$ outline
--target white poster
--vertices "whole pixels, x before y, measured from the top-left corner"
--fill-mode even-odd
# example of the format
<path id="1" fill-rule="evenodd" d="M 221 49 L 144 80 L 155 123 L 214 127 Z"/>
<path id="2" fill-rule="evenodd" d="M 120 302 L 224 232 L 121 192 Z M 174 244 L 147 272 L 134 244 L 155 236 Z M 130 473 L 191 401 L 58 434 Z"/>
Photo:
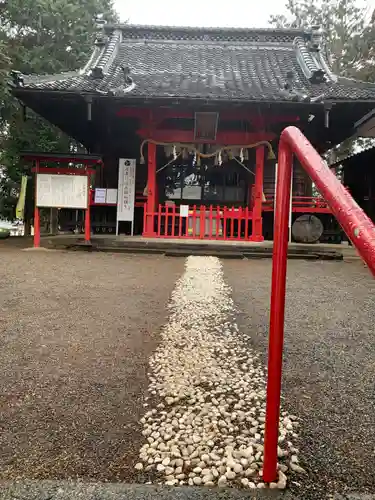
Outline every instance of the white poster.
<path id="1" fill-rule="evenodd" d="M 180 216 L 183 217 L 188 217 L 189 215 L 189 205 L 180 205 Z"/>
<path id="2" fill-rule="evenodd" d="M 106 192 L 106 203 L 109 204 L 117 204 L 117 189 L 107 189 Z"/>
<path id="3" fill-rule="evenodd" d="M 135 195 L 135 187 L 136 165 L 136 159 L 119 159 L 119 166 L 118 188 L 117 211 L 117 233 L 118 231 L 118 221 L 128 221 L 132 222 L 132 233 L 133 231 Z"/>
<path id="4" fill-rule="evenodd" d="M 95 191 L 94 202 L 98 204 L 105 204 L 106 202 L 106 189 L 102 188 L 96 188 Z"/>
<path id="5" fill-rule="evenodd" d="M 36 203 L 38 207 L 64 208 L 87 209 L 88 203 L 88 183 L 87 176 L 57 174 L 37 173 L 36 184 Z"/>

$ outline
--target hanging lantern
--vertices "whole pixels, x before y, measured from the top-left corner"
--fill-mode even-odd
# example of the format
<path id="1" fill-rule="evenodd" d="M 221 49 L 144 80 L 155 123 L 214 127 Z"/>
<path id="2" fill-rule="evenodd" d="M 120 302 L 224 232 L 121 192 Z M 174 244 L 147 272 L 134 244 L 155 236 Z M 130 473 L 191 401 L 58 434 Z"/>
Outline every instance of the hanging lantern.
<path id="1" fill-rule="evenodd" d="M 249 153 L 247 148 L 244 149 L 244 154 L 243 154 L 245 162 L 246 161 L 250 160 L 249 159 Z"/>
<path id="2" fill-rule="evenodd" d="M 241 163 L 243 163 L 244 159 L 243 148 L 241 148 L 240 151 L 240 155 L 239 155 Z"/>

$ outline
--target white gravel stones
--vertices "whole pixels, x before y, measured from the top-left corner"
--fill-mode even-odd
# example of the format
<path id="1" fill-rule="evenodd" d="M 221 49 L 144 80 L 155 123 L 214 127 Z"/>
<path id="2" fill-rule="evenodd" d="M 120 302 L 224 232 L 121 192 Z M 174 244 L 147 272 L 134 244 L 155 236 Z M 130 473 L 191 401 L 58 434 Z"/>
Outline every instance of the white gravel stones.
<path id="1" fill-rule="evenodd" d="M 241 335 L 235 322 L 235 311 L 230 288 L 225 284 L 220 260 L 212 257 L 188 257 L 184 272 L 171 296 L 169 321 L 162 331 L 162 341 L 150 360 L 149 389 L 152 399 L 159 399 L 154 409 L 150 398 L 148 399 L 149 409 L 141 420 L 145 442 L 140 451 L 140 463 L 134 467 L 142 471 L 142 464 L 147 465 L 146 470 L 156 475 L 148 478 L 171 486 L 181 484 L 209 486 L 235 486 L 245 488 L 265 487 L 260 475 L 263 464 L 263 450 L 266 394 L 264 371 L 257 355 L 249 348 L 245 337 Z M 297 428 L 297 418 L 283 412 L 280 419 L 280 434 L 278 454 L 280 463 L 279 477 L 272 487 L 285 488 L 287 479 L 284 473 L 289 467 L 296 471 L 299 466 L 292 440 Z"/>
<path id="2" fill-rule="evenodd" d="M 227 482 L 227 477 L 225 476 L 221 476 L 218 480 L 218 486 L 221 487 L 226 486 L 228 481 Z"/>

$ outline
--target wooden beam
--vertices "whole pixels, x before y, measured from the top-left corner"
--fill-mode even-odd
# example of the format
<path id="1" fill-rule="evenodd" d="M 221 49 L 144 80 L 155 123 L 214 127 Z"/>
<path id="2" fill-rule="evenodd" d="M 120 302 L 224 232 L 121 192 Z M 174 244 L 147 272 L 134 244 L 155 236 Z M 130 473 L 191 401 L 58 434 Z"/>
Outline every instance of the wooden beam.
<path id="1" fill-rule="evenodd" d="M 254 124 L 259 125 L 278 123 L 294 123 L 300 121 L 299 115 L 282 115 L 258 114 L 252 113 L 247 110 L 228 110 L 220 111 L 219 109 L 219 120 L 241 120 L 248 121 Z M 153 113 L 155 121 L 160 122 L 163 120 L 172 118 L 181 119 L 194 119 L 194 111 L 174 109 L 175 108 L 161 108 L 153 110 Z M 143 120 L 147 120 L 149 116 L 149 110 L 145 108 L 124 107 L 117 111 L 116 116 L 127 118 L 138 118 Z"/>
<path id="2" fill-rule="evenodd" d="M 217 136 L 215 141 L 205 140 L 196 141 L 194 137 L 194 131 L 188 131 L 172 129 L 158 130 L 158 129 L 151 131 L 144 129 L 139 129 L 137 132 L 142 139 L 151 139 L 158 142 L 175 143 L 184 143 L 188 144 L 197 143 L 201 143 L 225 145 L 247 145 L 262 141 L 271 141 L 277 138 L 276 134 L 269 132 L 262 132 L 258 133 L 230 131 L 232 132 L 217 132 Z"/>

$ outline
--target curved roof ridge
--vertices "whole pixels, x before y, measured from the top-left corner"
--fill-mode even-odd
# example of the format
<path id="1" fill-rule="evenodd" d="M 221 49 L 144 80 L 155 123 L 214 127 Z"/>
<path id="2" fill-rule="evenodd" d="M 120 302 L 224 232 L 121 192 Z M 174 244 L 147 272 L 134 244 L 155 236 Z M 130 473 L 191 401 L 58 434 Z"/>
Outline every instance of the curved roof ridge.
<path id="1" fill-rule="evenodd" d="M 297 54 L 297 58 L 300 64 L 301 68 L 307 79 L 311 80 L 313 77 L 315 72 L 321 69 L 317 65 L 306 45 L 302 37 L 295 37 L 294 43 L 296 50 Z"/>
<path id="2" fill-rule="evenodd" d="M 200 26 L 184 26 L 176 25 L 178 26 L 168 25 L 148 25 L 125 23 L 121 23 L 119 24 L 110 24 L 104 25 L 104 29 L 111 31 L 115 29 L 123 30 L 140 29 L 147 29 L 157 31 L 162 31 L 166 30 L 171 31 L 181 31 L 212 32 L 220 31 L 221 32 L 232 32 L 243 33 L 250 32 L 269 33 L 282 34 L 289 33 L 295 36 L 299 35 L 309 35 L 308 31 L 300 28 L 276 28 L 268 27 L 270 28 L 246 27 L 214 26 L 210 27 Z"/>
<path id="3" fill-rule="evenodd" d="M 234 41 L 238 40 L 247 41 L 256 41 L 273 40 L 282 43 L 291 43 L 297 35 L 303 38 L 308 36 L 308 32 L 300 29 L 257 28 L 251 28 L 209 27 L 171 26 L 160 26 L 128 24 L 120 24 L 118 25 L 105 25 L 104 29 L 107 34 L 117 30 L 122 32 L 123 39 L 147 39 L 156 38 L 166 40 L 198 40 L 207 41 L 211 40 L 226 41 Z"/>
<path id="4" fill-rule="evenodd" d="M 115 57 L 118 50 L 119 45 L 121 41 L 121 31 L 117 29 L 112 31 L 105 45 L 104 49 L 97 60 L 95 65 L 91 68 L 93 77 L 103 78 L 105 72 L 107 72 L 111 65 Z"/>

